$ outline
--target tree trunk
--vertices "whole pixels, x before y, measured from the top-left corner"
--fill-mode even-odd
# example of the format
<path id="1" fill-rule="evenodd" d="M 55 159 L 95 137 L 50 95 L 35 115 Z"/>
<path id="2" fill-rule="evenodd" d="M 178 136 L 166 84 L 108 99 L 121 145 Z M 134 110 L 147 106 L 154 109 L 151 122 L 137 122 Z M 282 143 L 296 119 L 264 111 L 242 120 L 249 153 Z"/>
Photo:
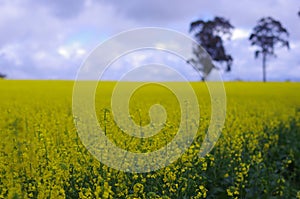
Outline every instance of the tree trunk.
<path id="1" fill-rule="evenodd" d="M 266 55 L 264 52 L 263 57 L 263 82 L 266 82 Z"/>

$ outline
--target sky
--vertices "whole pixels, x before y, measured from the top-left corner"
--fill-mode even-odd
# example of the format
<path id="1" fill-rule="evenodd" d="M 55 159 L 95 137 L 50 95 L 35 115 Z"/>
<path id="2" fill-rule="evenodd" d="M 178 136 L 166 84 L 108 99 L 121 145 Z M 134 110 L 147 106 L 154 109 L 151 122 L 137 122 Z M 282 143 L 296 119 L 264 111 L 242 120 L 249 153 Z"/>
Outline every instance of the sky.
<path id="1" fill-rule="evenodd" d="M 191 22 L 200 19 L 211 19 L 215 16 L 220 16 L 228 19 L 235 28 L 231 40 L 224 43 L 227 51 L 234 59 L 231 73 L 222 72 L 223 80 L 262 81 L 262 59 L 254 59 L 255 47 L 251 47 L 248 38 L 253 28 L 261 17 L 271 16 L 280 21 L 289 32 L 290 49 L 276 48 L 277 57 L 269 59 L 267 63 L 267 81 L 300 81 L 300 18 L 297 14 L 300 9 L 300 2 L 296 0 L 221 0 L 215 1 L 193 0 L 188 1 L 178 0 L 169 1 L 153 0 L 149 1 L 143 0 L 120 1 L 112 0 L 42 0 L 38 1 L 30 0 L 0 0 L 0 73 L 6 74 L 8 79 L 76 79 L 79 69 L 95 48 L 115 35 L 133 29 L 147 27 L 155 27 L 171 29 L 192 37 L 194 36 L 189 33 L 189 26 Z M 106 74 L 105 79 L 116 79 L 121 78 L 115 73 L 122 74 L 131 65 L 136 66 L 154 63 L 167 64 L 172 65 L 175 59 L 177 66 L 184 63 L 176 58 L 171 58 L 164 53 L 154 53 L 146 52 L 134 52 L 117 60 L 114 72 Z M 152 76 L 151 74 L 142 70 L 135 73 L 134 77 Z M 152 77 L 168 73 L 163 70 L 153 72 Z M 183 71 L 189 73 L 192 80 L 195 76 L 195 71 L 188 69 Z M 162 79 L 169 77 L 162 75 Z"/>

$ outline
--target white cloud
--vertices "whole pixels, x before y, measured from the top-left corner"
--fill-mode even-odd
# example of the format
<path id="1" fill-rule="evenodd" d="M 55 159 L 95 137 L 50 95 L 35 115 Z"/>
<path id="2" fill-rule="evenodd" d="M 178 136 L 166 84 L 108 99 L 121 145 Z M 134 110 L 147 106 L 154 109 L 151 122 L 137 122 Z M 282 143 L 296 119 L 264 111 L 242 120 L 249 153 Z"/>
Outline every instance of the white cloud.
<path id="1" fill-rule="evenodd" d="M 63 47 L 59 47 L 59 49 L 57 51 L 60 55 L 67 59 L 71 58 L 70 57 L 70 53 L 67 49 Z"/>
<path id="2" fill-rule="evenodd" d="M 249 37 L 250 33 L 250 31 L 243 29 L 237 28 L 233 30 L 232 35 L 232 40 L 245 39 L 247 39 Z"/>
<path id="3" fill-rule="evenodd" d="M 71 59 L 84 58 L 82 57 L 86 54 L 86 50 L 84 48 L 83 49 L 79 43 L 74 43 L 70 45 L 60 46 L 57 51 L 57 52 L 66 59 Z"/>

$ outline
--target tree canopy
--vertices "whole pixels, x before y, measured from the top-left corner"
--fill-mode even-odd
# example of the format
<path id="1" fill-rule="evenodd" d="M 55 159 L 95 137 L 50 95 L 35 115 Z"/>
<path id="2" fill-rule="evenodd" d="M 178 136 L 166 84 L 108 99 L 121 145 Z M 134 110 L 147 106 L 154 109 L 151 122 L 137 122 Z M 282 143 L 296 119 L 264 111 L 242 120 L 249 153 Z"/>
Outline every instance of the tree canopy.
<path id="1" fill-rule="evenodd" d="M 214 61 L 219 62 L 226 62 L 226 71 L 230 71 L 233 60 L 232 56 L 226 53 L 225 46 L 224 48 L 223 40 L 225 37 L 230 38 L 232 29 L 234 28 L 228 20 L 221 17 L 216 17 L 212 20 L 205 21 L 203 20 L 196 20 L 190 24 L 190 32 L 194 33 L 194 36 L 196 40 L 208 53 Z M 195 64 L 199 62 L 199 60 L 197 57 L 199 57 L 199 47 L 195 47 L 193 52 L 196 58 L 189 59 L 189 63 Z M 210 73 L 211 67 L 210 70 L 201 69 Z M 207 74 L 203 74 L 205 79 Z"/>
<path id="2" fill-rule="evenodd" d="M 0 79 L 2 79 L 6 77 L 7 76 L 1 73 L 0 74 Z"/>
<path id="3" fill-rule="evenodd" d="M 280 22 L 276 20 L 271 17 L 264 17 L 259 20 L 257 24 L 253 29 L 253 31 L 251 34 L 249 38 L 250 41 L 252 46 L 257 46 L 258 48 L 255 52 L 255 58 L 258 58 L 261 54 L 262 56 L 263 68 L 263 80 L 265 83 L 266 79 L 266 62 L 268 57 L 272 56 L 276 57 L 275 51 L 275 47 L 278 45 L 289 48 L 289 43 L 288 38 L 289 34 L 286 28 L 284 28 Z"/>

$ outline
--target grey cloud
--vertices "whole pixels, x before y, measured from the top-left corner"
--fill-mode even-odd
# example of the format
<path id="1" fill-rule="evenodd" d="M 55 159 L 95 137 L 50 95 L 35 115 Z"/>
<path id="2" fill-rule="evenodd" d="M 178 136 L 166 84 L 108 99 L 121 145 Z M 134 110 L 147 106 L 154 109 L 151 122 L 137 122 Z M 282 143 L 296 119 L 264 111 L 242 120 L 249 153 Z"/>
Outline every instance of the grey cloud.
<path id="1" fill-rule="evenodd" d="M 183 18 L 188 18 L 188 15 L 193 15 L 197 10 L 201 13 L 201 9 L 197 9 L 202 7 L 200 1 L 192 1 L 189 3 L 185 3 L 187 2 L 182 0 L 166 1 L 155 0 L 151 1 L 141 1 L 137 0 L 127 1 L 121 1 L 113 0 L 111 1 L 100 1 L 103 3 L 113 5 L 119 13 L 140 23 L 151 24 L 157 24 L 164 25 L 173 21 L 180 20 Z"/>
<path id="2" fill-rule="evenodd" d="M 83 10 L 84 9 L 85 1 L 83 0 L 49 0 L 43 0 L 37 1 L 31 0 L 35 3 L 36 3 L 49 8 L 53 15 L 59 18 L 66 19 L 78 16 Z"/>
<path id="3" fill-rule="evenodd" d="M 162 1 L 158 0 L 146 1 L 135 0 L 127 1 L 119 1 L 115 0 L 107 1 L 102 0 L 101 3 L 106 4 L 113 5 L 119 13 L 128 18 L 135 20 L 138 24 L 151 25 L 166 25 L 171 24 L 174 26 L 179 23 L 184 22 L 182 31 L 186 32 L 191 21 L 200 18 L 212 17 L 217 15 L 225 17 L 230 19 L 234 25 L 243 28 L 250 28 L 255 25 L 256 21 L 261 17 L 268 16 L 273 16 L 287 23 L 290 21 L 294 21 L 297 17 L 298 6 L 295 6 L 298 2 L 294 0 L 287 1 L 277 0 L 256 1 L 250 0 L 230 1 L 226 0 L 218 0 L 217 2 L 193 0 L 189 1 L 180 0 L 168 1 Z"/>

